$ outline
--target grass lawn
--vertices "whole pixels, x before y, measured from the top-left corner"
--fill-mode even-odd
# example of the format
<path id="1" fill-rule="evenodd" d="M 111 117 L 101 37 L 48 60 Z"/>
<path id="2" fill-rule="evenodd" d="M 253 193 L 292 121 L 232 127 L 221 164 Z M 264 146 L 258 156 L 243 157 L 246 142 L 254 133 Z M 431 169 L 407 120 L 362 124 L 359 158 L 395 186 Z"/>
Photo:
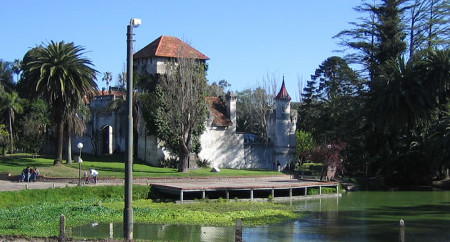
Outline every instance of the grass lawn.
<path id="1" fill-rule="evenodd" d="M 78 178 L 79 163 L 75 163 L 68 165 L 64 164 L 59 166 L 53 166 L 53 162 L 54 158 L 50 156 L 42 156 L 34 158 L 27 154 L 15 154 L 4 157 L 0 157 L 0 172 L 9 172 L 13 175 L 19 175 L 26 166 L 37 167 L 40 173 L 48 177 L 69 177 Z M 278 175 L 281 173 L 274 171 L 256 170 L 221 169 L 220 173 L 210 172 L 210 168 L 193 169 L 186 173 L 180 173 L 175 169 L 170 168 L 154 167 L 148 165 L 135 163 L 133 166 L 133 177 L 186 177 L 229 176 L 259 176 Z M 120 155 L 102 156 L 93 156 L 87 154 L 83 156 L 83 162 L 81 166 L 82 173 L 86 170 L 93 168 L 99 171 L 101 177 L 107 177 L 122 178 L 126 175 L 124 173 L 125 167 L 124 163 L 125 157 Z"/>

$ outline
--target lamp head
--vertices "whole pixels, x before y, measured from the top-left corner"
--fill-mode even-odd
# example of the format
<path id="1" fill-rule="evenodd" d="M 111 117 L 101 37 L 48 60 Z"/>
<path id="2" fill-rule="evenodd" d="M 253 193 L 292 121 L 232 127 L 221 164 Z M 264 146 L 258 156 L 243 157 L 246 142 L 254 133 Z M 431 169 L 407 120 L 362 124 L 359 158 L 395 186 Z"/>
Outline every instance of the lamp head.
<path id="1" fill-rule="evenodd" d="M 82 149 L 83 148 L 83 144 L 81 142 L 77 144 L 78 149 Z"/>
<path id="2" fill-rule="evenodd" d="M 138 27 L 142 22 L 142 20 L 137 18 L 132 18 L 130 21 L 130 25 L 134 27 Z"/>

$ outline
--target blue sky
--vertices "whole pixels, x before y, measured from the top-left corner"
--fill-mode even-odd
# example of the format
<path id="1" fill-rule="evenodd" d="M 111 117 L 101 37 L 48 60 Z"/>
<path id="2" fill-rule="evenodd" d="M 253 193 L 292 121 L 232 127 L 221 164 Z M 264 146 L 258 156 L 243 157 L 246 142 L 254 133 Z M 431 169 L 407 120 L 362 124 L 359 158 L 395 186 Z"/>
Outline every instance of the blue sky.
<path id="1" fill-rule="evenodd" d="M 343 54 L 334 52 L 340 48 L 332 37 L 340 31 L 351 27 L 347 23 L 357 20 L 358 15 L 352 8 L 360 4 L 358 0 L 232 0 L 225 1 L 201 0 L 168 0 L 164 1 L 142 0 L 128 1 L 92 0 L 65 1 L 61 0 L 0 0 L 2 35 L 0 39 L 0 59 L 11 61 L 22 58 L 29 49 L 43 43 L 62 40 L 83 46 L 87 52 L 85 56 L 91 60 L 99 72 L 112 72 L 115 79 L 117 74 L 125 70 L 126 62 L 126 27 L 131 18 L 142 18 L 142 25 L 134 30 L 135 36 L 135 52 L 162 35 L 175 36 L 187 42 L 210 58 L 208 76 L 210 82 L 226 79 L 230 84 L 229 90 L 238 91 L 263 85 L 263 80 L 276 79 L 279 89 L 283 74 L 289 92 L 294 101 L 299 99 L 299 81 L 306 82 L 321 63 L 328 57 Z M 105 86 L 99 74 L 98 81 L 99 87 Z"/>

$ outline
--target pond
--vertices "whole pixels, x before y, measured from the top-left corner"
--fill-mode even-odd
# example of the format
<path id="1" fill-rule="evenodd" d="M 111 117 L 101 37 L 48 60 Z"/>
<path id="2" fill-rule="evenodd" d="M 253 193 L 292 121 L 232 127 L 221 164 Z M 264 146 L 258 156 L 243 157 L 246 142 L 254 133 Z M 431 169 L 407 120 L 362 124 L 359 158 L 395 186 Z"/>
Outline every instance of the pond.
<path id="1" fill-rule="evenodd" d="M 243 234 L 244 241 L 392 241 L 398 241 L 401 237 L 408 241 L 450 241 L 450 191 L 421 191 L 363 192 L 357 192 L 345 193 L 339 198 L 327 198 L 288 202 L 285 206 L 295 206 L 305 215 L 297 220 L 260 227 L 244 227 Z M 234 241 L 235 227 L 218 227 L 196 226 L 134 224 L 134 239 L 141 240 L 188 241 Z M 71 229 L 71 236 L 89 238 L 122 238 L 122 223 L 114 224 L 91 224 Z M 406 223 L 402 229 L 398 223 L 402 219 Z"/>

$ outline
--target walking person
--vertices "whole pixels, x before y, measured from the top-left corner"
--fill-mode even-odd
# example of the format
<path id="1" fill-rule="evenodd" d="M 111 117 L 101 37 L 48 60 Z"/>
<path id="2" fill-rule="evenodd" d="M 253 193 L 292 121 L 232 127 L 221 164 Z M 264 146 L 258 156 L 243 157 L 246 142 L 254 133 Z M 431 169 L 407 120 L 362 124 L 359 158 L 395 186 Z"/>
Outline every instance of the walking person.
<path id="1" fill-rule="evenodd" d="M 98 179 L 98 176 L 99 172 L 94 169 L 90 169 L 90 176 L 94 179 L 94 183 L 96 184 Z"/>

